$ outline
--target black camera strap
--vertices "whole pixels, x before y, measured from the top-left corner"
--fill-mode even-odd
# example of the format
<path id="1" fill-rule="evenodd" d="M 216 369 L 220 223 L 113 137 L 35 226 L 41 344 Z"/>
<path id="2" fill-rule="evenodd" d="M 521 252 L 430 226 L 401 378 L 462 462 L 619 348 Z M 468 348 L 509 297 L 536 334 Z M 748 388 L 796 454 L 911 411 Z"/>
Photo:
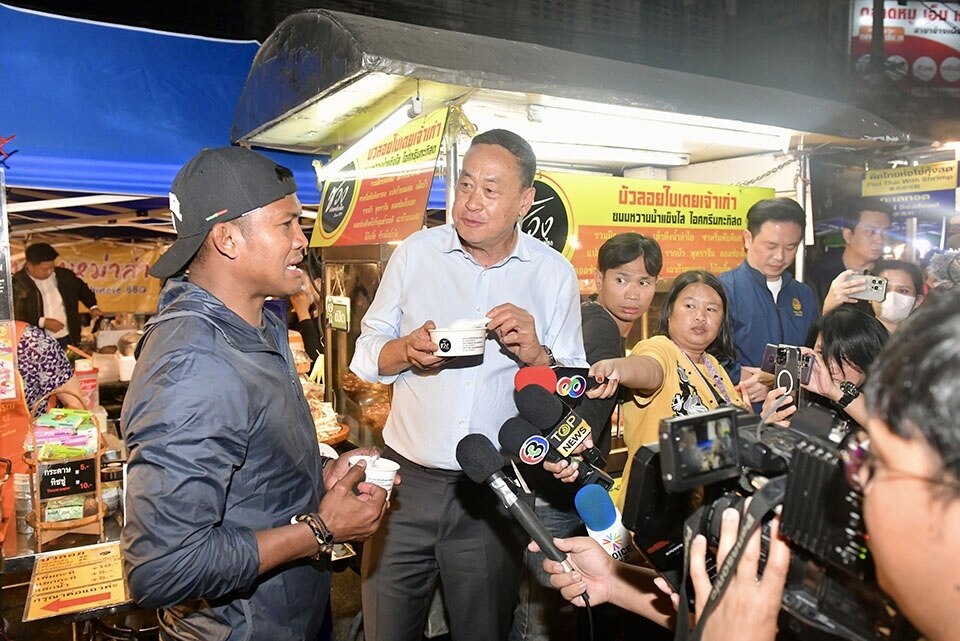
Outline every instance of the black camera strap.
<path id="1" fill-rule="evenodd" d="M 690 622 L 690 614 L 686 580 L 680 585 L 680 600 L 675 641 L 700 641 L 706 622 L 727 589 L 739 563 L 744 548 L 752 535 L 761 525 L 764 518 L 784 501 L 787 477 L 778 477 L 768 482 L 761 490 L 754 494 L 746 514 L 742 517 L 736 542 L 726 557 L 722 566 L 718 568 L 717 575 L 713 588 L 696 625 L 692 630 L 685 622 Z M 701 507 L 685 521 L 683 533 L 684 543 L 684 577 L 688 577 L 690 569 L 690 550 L 693 539 L 704 526 L 703 519 L 705 508 Z"/>

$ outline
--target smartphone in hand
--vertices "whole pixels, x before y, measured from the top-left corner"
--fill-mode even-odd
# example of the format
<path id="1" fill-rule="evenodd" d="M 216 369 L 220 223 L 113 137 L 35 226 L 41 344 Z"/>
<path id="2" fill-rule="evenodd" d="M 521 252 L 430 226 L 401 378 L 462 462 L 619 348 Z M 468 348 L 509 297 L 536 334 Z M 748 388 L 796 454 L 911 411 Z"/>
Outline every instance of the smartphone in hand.
<path id="1" fill-rule="evenodd" d="M 886 294 L 887 281 L 884 277 L 853 273 L 844 280 L 864 279 L 865 283 L 865 290 L 848 294 L 851 298 L 870 301 L 883 301 Z"/>

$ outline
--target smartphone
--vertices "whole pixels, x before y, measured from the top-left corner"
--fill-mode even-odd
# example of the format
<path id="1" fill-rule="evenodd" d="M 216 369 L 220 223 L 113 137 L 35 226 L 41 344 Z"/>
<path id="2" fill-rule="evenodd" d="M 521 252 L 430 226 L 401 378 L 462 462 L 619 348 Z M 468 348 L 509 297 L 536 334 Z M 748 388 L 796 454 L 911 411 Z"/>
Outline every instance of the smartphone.
<path id="1" fill-rule="evenodd" d="M 886 294 L 887 280 L 882 277 L 855 273 L 848 276 L 845 280 L 864 279 L 866 287 L 863 291 L 850 294 L 851 298 L 870 301 L 883 301 Z"/>
<path id="2" fill-rule="evenodd" d="M 813 362 L 811 354 L 803 354 L 798 346 L 780 345 L 777 350 L 775 361 L 775 383 L 776 387 L 786 388 L 786 393 L 794 399 L 790 405 L 795 405 L 800 393 L 800 385 L 809 383 L 813 367 Z"/>
<path id="3" fill-rule="evenodd" d="M 775 374 L 777 352 L 779 345 L 775 344 L 768 344 L 765 347 L 760 364 L 761 371 L 771 374 Z"/>

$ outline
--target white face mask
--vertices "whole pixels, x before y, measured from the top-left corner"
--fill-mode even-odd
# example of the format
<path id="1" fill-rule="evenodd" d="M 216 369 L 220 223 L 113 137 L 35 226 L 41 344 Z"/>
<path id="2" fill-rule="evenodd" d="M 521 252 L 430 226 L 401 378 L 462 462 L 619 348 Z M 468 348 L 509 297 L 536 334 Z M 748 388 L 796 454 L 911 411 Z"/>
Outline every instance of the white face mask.
<path id="1" fill-rule="evenodd" d="M 878 316 L 881 320 L 893 323 L 898 323 L 904 320 L 908 316 L 915 306 L 917 298 L 894 292 L 888 292 L 882 304 Z"/>

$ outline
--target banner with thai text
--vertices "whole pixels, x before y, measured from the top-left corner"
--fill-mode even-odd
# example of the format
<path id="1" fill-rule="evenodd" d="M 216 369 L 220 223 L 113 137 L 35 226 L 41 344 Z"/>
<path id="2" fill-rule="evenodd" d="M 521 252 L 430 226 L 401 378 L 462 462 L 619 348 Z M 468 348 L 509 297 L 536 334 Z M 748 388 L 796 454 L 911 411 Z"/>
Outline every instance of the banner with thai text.
<path id="1" fill-rule="evenodd" d="M 743 231 L 746 227 L 746 212 L 756 201 L 774 197 L 774 189 L 545 172 L 540 172 L 537 178 L 535 203 L 521 225 L 524 231 L 561 251 L 573 264 L 581 281 L 593 278 L 599 247 L 609 238 L 620 233 L 631 231 L 650 236 L 657 240 L 663 251 L 664 264 L 661 277 L 670 278 L 690 269 L 704 269 L 718 274 L 737 266 L 744 258 Z"/>
<path id="2" fill-rule="evenodd" d="M 60 254 L 56 265 L 71 269 L 95 292 L 99 308 L 105 313 L 124 312 L 151 314 L 156 312 L 161 283 L 159 279 L 149 276 L 148 269 L 162 254 L 158 245 L 139 245 L 104 242 L 98 242 L 78 247 L 59 245 L 55 248 Z"/>
<path id="3" fill-rule="evenodd" d="M 883 2 L 884 20 L 884 72 L 888 77 L 906 88 L 914 95 L 960 95 L 960 6 L 954 3 L 893 0 Z M 851 54 L 859 73 L 869 72 L 872 41 L 874 0 L 854 0 L 851 29 Z"/>
<path id="4" fill-rule="evenodd" d="M 867 171 L 864 176 L 861 191 L 862 195 L 876 197 L 892 206 L 896 218 L 941 218 L 956 214 L 956 193 L 958 177 L 958 166 L 956 160 L 924 165 Z"/>
<path id="5" fill-rule="evenodd" d="M 318 219 L 311 236 L 310 247 L 374 244 L 401 240 L 421 229 L 449 110 L 444 108 L 410 121 L 388 138 L 374 145 L 325 182 Z"/>

